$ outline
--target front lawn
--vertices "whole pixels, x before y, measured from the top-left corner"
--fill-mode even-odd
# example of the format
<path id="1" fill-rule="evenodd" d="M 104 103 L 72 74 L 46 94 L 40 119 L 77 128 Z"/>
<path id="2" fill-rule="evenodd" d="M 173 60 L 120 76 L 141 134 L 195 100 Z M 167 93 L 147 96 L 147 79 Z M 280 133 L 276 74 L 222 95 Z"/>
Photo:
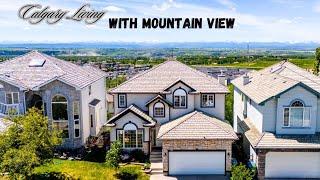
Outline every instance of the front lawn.
<path id="1" fill-rule="evenodd" d="M 34 174 L 39 175 L 49 173 L 51 172 L 62 173 L 69 175 L 73 178 L 76 179 L 87 180 L 102 179 L 106 179 L 110 180 L 115 179 L 117 178 L 114 176 L 117 172 L 117 170 L 106 166 L 105 163 L 99 163 L 83 161 L 76 161 L 62 160 L 54 159 L 53 163 L 38 167 L 34 170 Z M 125 165 L 127 166 L 131 166 L 135 168 L 141 172 L 138 177 L 139 180 L 145 180 L 150 179 L 148 178 L 150 177 L 143 172 L 142 173 L 141 166 L 137 165 Z"/>

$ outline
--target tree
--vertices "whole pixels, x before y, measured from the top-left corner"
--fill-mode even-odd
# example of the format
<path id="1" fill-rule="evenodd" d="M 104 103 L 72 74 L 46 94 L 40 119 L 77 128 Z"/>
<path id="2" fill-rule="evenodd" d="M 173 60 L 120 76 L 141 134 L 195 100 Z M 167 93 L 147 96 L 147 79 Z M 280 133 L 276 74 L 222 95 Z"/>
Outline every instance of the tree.
<path id="1" fill-rule="evenodd" d="M 24 178 L 31 175 L 34 168 L 48 162 L 52 161 L 54 152 L 54 147 L 60 144 L 62 140 L 58 131 L 51 129 L 49 125 L 48 118 L 43 115 L 42 111 L 35 108 L 30 108 L 26 114 L 22 116 L 18 116 L 9 118 L 12 123 L 5 133 L 0 134 L 0 172 L 7 172 L 11 177 L 15 179 L 20 178 Z"/>
<path id="2" fill-rule="evenodd" d="M 121 160 L 121 152 L 122 144 L 118 141 L 116 141 L 112 143 L 110 149 L 107 153 L 106 157 L 106 161 L 107 165 L 114 168 L 118 168 L 119 166 L 119 164 Z"/>
<path id="3" fill-rule="evenodd" d="M 320 48 L 318 48 L 317 47 L 315 56 L 316 60 L 314 65 L 314 69 L 313 72 L 315 75 L 319 75 L 320 61 Z"/>
<path id="4" fill-rule="evenodd" d="M 233 180 L 252 180 L 254 177 L 255 173 L 254 171 L 247 168 L 246 167 L 246 166 L 240 163 L 241 164 L 232 166 L 231 177 L 230 179 Z"/>

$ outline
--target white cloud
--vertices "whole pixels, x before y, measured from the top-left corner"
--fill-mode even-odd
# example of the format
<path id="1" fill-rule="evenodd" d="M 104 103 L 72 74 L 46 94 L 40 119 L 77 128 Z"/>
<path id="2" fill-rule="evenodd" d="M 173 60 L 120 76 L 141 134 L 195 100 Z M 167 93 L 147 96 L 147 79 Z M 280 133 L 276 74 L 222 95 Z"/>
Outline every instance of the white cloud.
<path id="1" fill-rule="evenodd" d="M 122 8 L 115 6 L 111 5 L 106 7 L 103 9 L 109 12 L 125 12 L 127 11 L 123 8 Z"/>
<path id="2" fill-rule="evenodd" d="M 225 6 L 229 9 L 233 11 L 237 10 L 236 9 L 236 4 L 230 0 L 217 0 L 217 2 L 224 6 Z"/>
<path id="3" fill-rule="evenodd" d="M 165 11 L 173 7 L 179 8 L 178 7 L 180 6 L 175 2 L 173 1 L 175 0 L 167 0 L 162 3 L 163 4 L 157 5 L 153 5 L 152 8 L 158 11 Z"/>
<path id="4" fill-rule="evenodd" d="M 313 6 L 313 11 L 317 13 L 320 13 L 320 1 L 317 1 Z"/>

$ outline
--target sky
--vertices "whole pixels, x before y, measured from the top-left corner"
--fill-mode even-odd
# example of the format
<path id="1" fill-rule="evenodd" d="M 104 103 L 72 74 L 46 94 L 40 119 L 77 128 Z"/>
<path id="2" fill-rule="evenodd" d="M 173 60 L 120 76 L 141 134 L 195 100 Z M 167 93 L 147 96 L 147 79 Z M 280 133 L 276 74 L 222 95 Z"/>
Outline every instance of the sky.
<path id="1" fill-rule="evenodd" d="M 301 42 L 320 42 L 320 0 L 227 0 L 136 0 L 49 0 L 45 1 L 33 0 L 1 0 L 0 7 L 0 43 L 17 42 L 31 43 L 90 42 L 149 42 L 153 43 L 164 42 L 288 42 L 292 43 Z M 107 29 L 107 19 L 112 17 L 132 17 L 143 18 L 180 17 L 185 18 L 200 17 L 204 18 L 229 17 L 234 17 L 236 22 L 233 29 L 210 29 L 206 28 L 200 29 L 139 29 Z M 68 21 L 64 20 L 54 25 L 49 25 L 44 22 L 36 25 L 32 25 L 18 17 L 18 12 L 19 8 L 26 4 L 40 4 L 43 6 L 50 6 L 51 9 L 61 9 L 68 10 L 72 13 L 85 3 L 89 3 L 93 9 L 100 10 L 106 10 L 107 12 L 103 19 L 93 25 L 88 25 L 83 22 Z"/>

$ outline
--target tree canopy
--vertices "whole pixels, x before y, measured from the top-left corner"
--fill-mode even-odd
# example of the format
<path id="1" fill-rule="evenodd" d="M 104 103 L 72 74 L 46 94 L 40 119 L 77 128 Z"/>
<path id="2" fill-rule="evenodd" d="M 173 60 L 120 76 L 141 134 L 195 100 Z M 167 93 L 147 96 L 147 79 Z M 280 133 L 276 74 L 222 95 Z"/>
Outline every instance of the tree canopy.
<path id="1" fill-rule="evenodd" d="M 13 122 L 5 132 L 0 134 L 0 172 L 5 172 L 10 174 L 8 175 L 15 179 L 22 177 L 30 176 L 34 168 L 43 164 L 49 162 L 53 159 L 54 149 L 55 146 L 59 145 L 63 141 L 60 137 L 61 133 L 55 130 L 51 129 L 51 126 L 49 126 L 48 118 L 43 115 L 42 111 L 35 108 L 31 108 L 25 115 L 21 116 L 11 117 L 7 119 Z"/>

